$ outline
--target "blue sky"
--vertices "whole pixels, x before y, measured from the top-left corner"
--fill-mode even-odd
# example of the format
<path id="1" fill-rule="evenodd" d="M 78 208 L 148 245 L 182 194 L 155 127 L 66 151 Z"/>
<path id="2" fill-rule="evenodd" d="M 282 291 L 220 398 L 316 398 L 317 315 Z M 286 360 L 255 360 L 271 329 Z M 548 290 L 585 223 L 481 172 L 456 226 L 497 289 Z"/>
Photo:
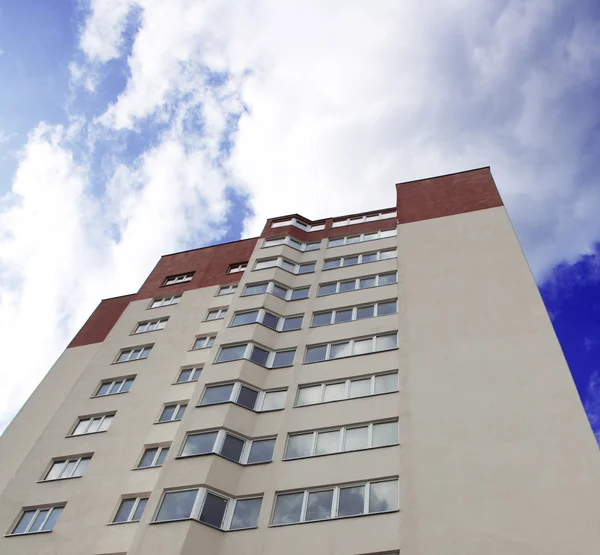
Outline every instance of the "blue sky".
<path id="1" fill-rule="evenodd" d="M 313 218 L 393 205 L 396 182 L 490 165 L 560 339 L 591 422 L 600 438 L 600 293 L 600 186 L 600 103 L 600 8 L 591 0 L 481 2 L 477 0 L 424 3 L 417 0 L 343 3 L 305 2 L 158 0 L 6 0 L 0 7 L 0 309 L 0 335 L 14 347 L 1 353 L 0 429 L 12 417 L 101 298 L 135 291 L 161 254 L 257 234 L 268 217 L 295 211 Z M 31 353 L 31 322 L 45 322 L 36 329 L 36 349 Z"/>

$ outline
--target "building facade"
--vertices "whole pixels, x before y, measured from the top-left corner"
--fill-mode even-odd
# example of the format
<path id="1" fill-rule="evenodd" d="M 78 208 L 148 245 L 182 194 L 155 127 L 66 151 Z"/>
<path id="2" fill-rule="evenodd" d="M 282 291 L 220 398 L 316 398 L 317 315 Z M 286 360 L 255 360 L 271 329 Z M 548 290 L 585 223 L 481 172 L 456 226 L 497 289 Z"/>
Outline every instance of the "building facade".
<path id="1" fill-rule="evenodd" d="M 260 237 L 163 256 L 136 294 L 103 300 L 0 438 L 0 550 L 3 555 L 219 555 L 373 555 L 593 555 L 600 549 L 600 455 L 558 342 L 488 167 L 396 185 L 397 205 L 374 212 L 311 221 L 297 214 L 268 220 Z"/>

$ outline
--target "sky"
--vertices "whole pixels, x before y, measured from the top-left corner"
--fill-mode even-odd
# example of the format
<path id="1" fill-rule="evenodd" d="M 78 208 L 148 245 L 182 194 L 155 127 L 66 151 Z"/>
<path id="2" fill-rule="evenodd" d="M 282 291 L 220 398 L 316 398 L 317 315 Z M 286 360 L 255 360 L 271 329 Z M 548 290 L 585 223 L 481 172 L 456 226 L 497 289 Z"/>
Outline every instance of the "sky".
<path id="1" fill-rule="evenodd" d="M 53 0 L 4 0 L 0 5 L 0 316 L 0 431 L 4 428 L 102 298 L 135 292 L 162 254 L 259 234 L 267 217 L 296 212 L 313 219 L 394 205 L 394 183 L 489 165 L 546 304 L 596 436 L 600 439 L 600 119 L 600 6 L 593 0 L 543 0 L 345 1 Z"/>

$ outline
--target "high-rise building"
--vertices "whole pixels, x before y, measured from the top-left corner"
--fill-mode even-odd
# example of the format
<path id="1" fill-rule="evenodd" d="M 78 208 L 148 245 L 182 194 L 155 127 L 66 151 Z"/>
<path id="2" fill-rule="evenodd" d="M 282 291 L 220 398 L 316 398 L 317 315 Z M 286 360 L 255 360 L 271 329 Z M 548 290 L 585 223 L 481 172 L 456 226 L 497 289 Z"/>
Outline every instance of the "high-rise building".
<path id="1" fill-rule="evenodd" d="M 297 213 L 268 220 L 260 237 L 163 256 L 137 293 L 102 301 L 0 439 L 0 534 L 2 555 L 364 555 L 596 555 L 600 547 L 600 455 L 562 353 L 488 167 L 470 171 L 396 185 L 397 205 L 376 211 L 312 221 Z"/>

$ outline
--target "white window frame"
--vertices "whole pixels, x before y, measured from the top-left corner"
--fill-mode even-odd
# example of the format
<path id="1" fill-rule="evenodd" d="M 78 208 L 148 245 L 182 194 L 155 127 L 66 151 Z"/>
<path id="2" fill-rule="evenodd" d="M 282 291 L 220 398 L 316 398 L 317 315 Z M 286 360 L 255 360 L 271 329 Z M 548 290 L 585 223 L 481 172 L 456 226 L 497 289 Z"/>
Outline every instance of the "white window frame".
<path id="1" fill-rule="evenodd" d="M 336 237 L 329 238 L 327 248 L 334 248 L 369 241 L 389 238 L 397 236 L 397 228 L 386 230 L 382 230 L 371 232 L 367 232 L 350 236 Z M 357 238 L 354 242 L 349 239 L 354 239 Z M 333 241 L 339 244 L 332 244 Z"/>
<path id="2" fill-rule="evenodd" d="M 241 296 L 245 297 L 250 296 L 254 296 L 264 294 L 269 294 L 286 301 L 296 301 L 308 299 L 310 291 L 310 286 L 306 286 L 297 288 L 289 288 L 273 281 L 269 281 L 267 282 L 261 282 L 246 284 L 244 291 Z M 264 284 L 268 285 L 266 291 L 259 293 L 246 294 L 246 289 L 249 287 L 259 286 Z M 300 290 L 308 289 L 308 296 L 297 299 L 292 298 L 294 292 Z M 275 293 L 275 287 L 285 290 L 284 296 L 283 297 Z"/>
<path id="3" fill-rule="evenodd" d="M 396 442 L 385 445 L 377 446 L 373 446 L 373 430 L 374 426 L 382 424 L 398 423 L 397 417 L 396 419 L 377 421 L 365 423 L 352 424 L 341 427 L 326 428 L 322 429 L 301 431 L 289 433 L 287 437 L 283 456 L 283 460 L 295 460 L 335 454 L 350 453 L 363 450 L 382 448 L 395 445 L 399 445 L 399 437 L 396 438 Z M 297 457 L 288 457 L 287 454 L 290 438 L 297 436 L 307 435 L 312 434 L 312 442 L 310 454 Z M 339 432 L 339 443 L 337 451 L 331 453 L 321 454 L 316 453 L 318 433 Z M 346 450 L 346 435 L 348 430 L 358 429 L 359 428 L 367 428 L 367 446 L 360 449 Z"/>
<path id="4" fill-rule="evenodd" d="M 163 286 L 175 285 L 176 284 L 188 282 L 192 280 L 195 272 L 187 272 L 189 273 L 175 275 L 167 277 L 164 282 Z"/>
<path id="5" fill-rule="evenodd" d="M 80 456 L 74 456 L 70 457 L 53 459 L 49 467 L 45 473 L 44 477 L 41 481 L 47 482 L 75 478 L 83 477 L 83 472 L 75 477 L 74 474 L 79 467 L 83 459 L 89 463 L 93 455 L 82 455 Z M 48 478 L 54 466 L 62 463 L 62 466 L 56 478 Z M 70 463 L 76 463 L 68 476 L 64 475 L 65 471 Z"/>
<path id="6" fill-rule="evenodd" d="M 283 366 L 273 366 L 274 361 L 278 353 L 294 351 L 293 361 L 295 360 L 297 347 L 278 350 L 274 350 L 266 348 L 261 345 L 256 344 L 252 342 L 248 342 L 246 343 L 221 345 L 213 364 L 219 364 L 227 362 L 231 362 L 244 359 L 254 363 L 265 368 L 272 369 L 294 366 L 293 363 Z M 241 357 L 227 361 L 220 361 L 218 360 L 223 349 L 244 346 L 245 346 L 245 352 Z M 268 352 L 267 360 L 264 366 L 263 365 L 250 358 L 255 347 Z"/>
<path id="7" fill-rule="evenodd" d="M 221 296 L 235 293 L 238 287 L 237 283 L 233 284 L 225 285 L 220 286 L 218 290 L 217 291 L 217 296 Z"/>
<path id="8" fill-rule="evenodd" d="M 99 415 L 79 417 L 76 423 L 68 437 L 75 437 L 97 433 L 102 433 L 106 432 L 109 428 L 116 413 L 117 412 L 110 412 Z M 85 429 L 86 431 L 76 434 L 75 433 L 80 424 L 85 421 L 89 421 L 87 426 Z M 100 420 L 97 430 L 92 432 L 88 432 L 88 431 L 94 422 Z M 108 424 L 105 429 L 102 429 L 107 420 L 108 418 Z"/>
<path id="9" fill-rule="evenodd" d="M 373 315 L 366 318 L 362 318 L 359 320 L 364 320 L 379 317 L 379 305 L 384 304 L 388 304 L 395 303 L 395 311 L 391 313 L 385 314 L 382 316 L 397 314 L 398 306 L 398 299 L 389 299 L 376 302 L 338 308 L 329 310 L 313 312 L 310 327 L 313 328 L 324 327 L 341 323 L 345 323 L 357 320 L 358 310 L 362 308 L 373 307 Z M 351 319 L 345 322 L 335 322 L 335 316 L 337 312 L 344 312 L 350 310 L 352 311 Z M 329 324 L 314 325 L 314 317 L 318 315 L 323 315 L 329 313 L 331 314 Z"/>
<path id="10" fill-rule="evenodd" d="M 393 332 L 386 332 L 375 335 L 362 337 L 352 338 L 332 342 L 307 345 L 305 351 L 304 364 L 309 364 L 331 360 L 333 360 L 355 356 L 361 356 L 364 354 L 372 354 L 378 352 L 383 352 L 393 350 L 398 348 L 398 335 L 397 330 Z M 326 346 L 326 358 L 315 361 L 306 362 L 306 358 L 309 348 Z M 386 336 L 396 336 L 396 347 L 388 349 L 377 350 L 377 339 Z M 365 341 L 371 339 L 373 343 L 373 349 L 366 353 L 362 353 L 354 354 L 353 352 L 355 343 Z M 345 344 L 348 343 L 349 345 L 350 354 L 342 357 L 338 357 L 330 358 L 332 347 Z"/>
<path id="11" fill-rule="evenodd" d="M 168 317 L 152 320 L 139 322 L 136 327 L 132 333 L 132 335 L 147 333 L 164 329 L 168 320 Z"/>
<path id="12" fill-rule="evenodd" d="M 259 309 L 247 310 L 235 312 L 231 320 L 229 327 L 240 327 L 245 325 L 249 325 L 257 323 L 262 325 L 274 331 L 281 332 L 297 331 L 302 329 L 304 313 L 286 316 L 281 316 L 271 311 L 261 308 Z M 252 313 L 254 312 L 258 313 L 255 321 L 242 324 L 234 324 L 235 316 Z M 288 330 L 284 330 L 286 320 L 294 319 L 295 318 L 303 318 L 300 327 Z M 263 323 L 266 313 L 277 319 L 277 324 L 274 328 Z"/>
<path id="13" fill-rule="evenodd" d="M 113 395 L 130 392 L 131 384 L 135 379 L 135 374 L 134 376 L 130 376 L 115 378 L 114 379 L 102 380 L 94 393 L 93 398 L 101 398 Z M 99 393 L 102 387 L 107 384 L 110 384 L 106 394 L 100 395 Z M 123 389 L 127 381 L 131 380 L 129 388 L 125 392 Z"/>
<path id="14" fill-rule="evenodd" d="M 227 313 L 228 307 L 223 307 L 219 308 L 209 309 L 206 316 L 205 321 L 213 321 L 223 319 Z M 216 317 L 212 318 L 211 315 L 216 313 Z"/>
<path id="15" fill-rule="evenodd" d="M 397 210 L 389 210 L 387 211 L 382 211 L 377 213 L 373 213 L 361 216 L 351 217 L 340 219 L 334 220 L 332 223 L 332 228 L 340 227 L 348 225 L 353 225 L 386 219 L 397 218 Z"/>
<path id="16" fill-rule="evenodd" d="M 181 402 L 171 402 L 164 404 L 156 422 L 158 424 L 164 423 L 177 422 L 181 421 L 186 410 L 188 405 L 188 401 L 183 401 Z M 172 418 L 168 420 L 160 420 L 165 410 L 169 407 L 174 407 L 175 407 Z M 178 419 L 177 416 L 183 407 L 183 412 Z"/>
<path id="17" fill-rule="evenodd" d="M 214 344 L 216 337 L 215 335 L 203 335 L 201 336 L 197 336 L 194 340 L 194 342 L 191 347 L 189 351 L 193 351 L 211 348 Z M 196 347 L 196 344 L 200 341 L 202 342 L 202 346 Z"/>
<path id="18" fill-rule="evenodd" d="M 397 270 L 393 272 L 384 272 L 380 274 L 363 276 L 358 277 L 358 278 L 341 280 L 336 282 L 327 282 L 318 284 L 317 289 L 317 297 L 324 297 L 342 293 L 361 290 L 376 287 L 397 284 L 398 282 Z M 330 285 L 336 285 L 336 290 L 334 293 L 322 294 L 319 293 L 319 289 L 323 286 L 327 286 Z M 375 278 L 375 285 L 368 287 L 360 288 L 360 281 Z M 395 281 L 390 283 L 380 284 L 381 277 L 390 275 L 394 274 Z M 348 289 L 341 292 L 341 284 L 350 282 L 355 281 L 355 285 L 354 289 Z"/>
<path id="19" fill-rule="evenodd" d="M 316 269 L 316 261 L 312 261 L 300 263 L 297 263 L 282 256 L 260 259 L 255 261 L 255 265 L 253 271 L 258 271 L 277 267 L 294 275 L 302 275 L 314 273 Z M 260 268 L 258 268 L 259 263 L 270 262 L 274 260 L 274 264 Z M 314 266 L 312 270 L 307 272 L 300 272 L 301 267 L 310 266 Z M 288 269 L 283 263 L 287 263 L 293 266 L 293 270 Z"/>
<path id="20" fill-rule="evenodd" d="M 54 510 L 59 509 L 64 510 L 66 503 L 61 504 L 31 507 L 26 507 L 21 509 L 19 516 L 10 533 L 8 536 L 18 536 L 31 534 L 46 533 L 52 532 L 54 528 L 47 530 L 43 530 L 43 529 Z M 23 517 L 26 512 L 30 512 L 35 511 L 27 526 L 23 532 L 15 532 Z M 49 512 L 40 524 L 38 529 L 34 531 L 30 531 L 39 516 L 39 513 L 46 510 Z"/>
<path id="21" fill-rule="evenodd" d="M 141 455 L 135 468 L 138 469 L 143 469 L 161 467 L 164 463 L 157 464 L 163 451 L 166 449 L 167 453 L 166 457 L 170 448 L 170 445 L 153 445 L 148 446 L 144 446 L 144 449 Z M 157 450 L 150 465 L 146 466 L 140 466 L 143 459 L 147 451 L 151 450 L 156 449 Z"/>
<path id="22" fill-rule="evenodd" d="M 271 227 L 272 228 L 282 227 L 292 225 L 296 227 L 305 231 L 311 232 L 318 231 L 325 229 L 325 223 L 311 224 L 306 223 L 294 217 L 286 220 L 272 222 Z"/>
<path id="23" fill-rule="evenodd" d="M 270 238 L 265 238 L 261 248 L 269 248 L 282 245 L 288 246 L 300 252 L 309 252 L 319 250 L 321 246 L 321 240 L 312 242 L 303 242 L 289 236 L 282 236 L 284 237 Z"/>
<path id="24" fill-rule="evenodd" d="M 212 528 L 216 528 L 224 531 L 233 530 L 254 529 L 258 526 L 247 528 L 238 528 L 232 529 L 231 526 L 235 510 L 235 506 L 238 501 L 257 499 L 261 499 L 261 505 L 257 518 L 257 522 L 262 508 L 263 496 L 252 496 L 235 498 L 205 487 L 184 487 L 163 491 L 154 517 L 152 522 L 174 522 L 184 520 L 194 520 Z M 188 517 L 178 519 L 162 520 L 157 520 L 157 518 L 165 498 L 166 494 L 171 493 L 187 492 L 189 491 L 196 491 L 196 498 Z M 207 495 L 211 494 L 222 499 L 227 501 L 222 521 L 221 527 L 216 527 L 208 523 L 201 522 L 200 519 Z"/>
<path id="25" fill-rule="evenodd" d="M 203 369 L 202 365 L 197 366 L 183 367 L 179 369 L 174 385 L 181 384 L 197 382 L 198 381 Z M 181 375 L 186 371 L 190 371 L 190 375 L 188 380 L 180 380 Z M 195 379 L 193 379 L 197 372 L 199 376 Z"/>
<path id="26" fill-rule="evenodd" d="M 178 304 L 181 298 L 181 295 L 177 295 L 173 296 L 153 299 L 148 309 L 160 308 L 161 307 L 174 305 Z"/>
<path id="27" fill-rule="evenodd" d="M 353 254 L 345 256 L 330 258 L 324 260 L 323 264 L 322 271 L 328 271 L 338 269 L 342 269 L 369 263 L 372 263 L 384 260 L 391 260 L 397 258 L 397 249 L 395 248 L 385 249 L 377 251 L 373 251 L 362 253 Z M 326 263 L 335 260 L 340 260 L 340 265 L 338 266 L 327 268 Z M 344 265 L 344 260 L 350 258 L 356 258 L 358 259 L 357 263 L 349 265 Z M 363 261 L 365 256 L 375 255 L 377 257 L 373 260 Z M 382 253 L 386 253 L 389 252 L 393 252 L 393 256 L 386 257 L 382 258 Z"/>
<path id="28" fill-rule="evenodd" d="M 132 520 L 135 514 L 140 503 L 144 500 L 146 501 L 146 506 L 150 496 L 139 495 L 141 496 L 122 497 L 116 510 L 111 521 L 111 524 L 123 524 L 128 523 L 139 522 L 141 519 L 145 510 L 145 506 L 141 514 L 139 520 Z M 115 521 L 120 509 L 123 502 L 130 499 L 135 499 L 127 519 L 123 521 Z"/>
<path id="29" fill-rule="evenodd" d="M 358 376 L 339 380 L 335 380 L 324 382 L 308 384 L 299 384 L 294 403 L 294 408 L 309 406 L 339 401 L 355 399 L 392 393 L 396 393 L 399 391 L 398 378 L 398 371 L 383 372 L 364 376 Z M 377 377 L 389 376 L 395 374 L 397 388 L 393 391 L 377 393 L 375 385 Z M 321 387 L 320 399 L 317 403 L 298 404 L 301 390 L 316 387 Z M 350 396 L 351 381 L 361 381 L 367 379 L 371 379 L 370 393 L 366 395 L 354 397 Z M 345 395 L 342 399 L 325 400 L 325 389 L 327 385 L 335 385 L 345 383 Z"/>
<path id="30" fill-rule="evenodd" d="M 228 267 L 227 274 L 231 274 L 235 273 L 244 272 L 247 267 L 248 263 L 249 262 L 245 262 L 241 263 L 233 264 Z"/>
<path id="31" fill-rule="evenodd" d="M 114 363 L 117 364 L 139 360 L 145 360 L 149 355 L 153 347 L 153 344 L 149 345 L 145 345 L 125 348 L 120 350 Z M 122 356 L 127 353 L 129 354 L 125 360 L 120 360 Z M 134 358 L 132 356 L 137 353 L 139 354 Z"/>
<path id="32" fill-rule="evenodd" d="M 272 513 L 269 527 L 284 526 L 293 524 L 317 522 L 321 521 L 363 516 L 374 514 L 384 514 L 398 511 L 400 504 L 398 499 L 397 508 L 387 511 L 369 511 L 370 493 L 370 488 L 372 484 L 387 482 L 396 482 L 396 487 L 399 494 L 399 481 L 397 477 L 394 478 L 380 479 L 361 482 L 318 487 L 309 489 L 277 492 L 274 499 Z M 290 494 L 298 494 L 303 493 L 303 500 L 299 521 L 277 524 L 273 522 L 275 515 L 275 510 L 278 497 Z M 338 516 L 340 490 L 354 487 L 364 487 L 364 497 L 363 512 L 355 515 Z M 331 491 L 333 492 L 332 497 L 332 504 L 329 517 L 323 519 L 313 520 L 306 520 L 306 516 L 309 493 L 324 491 Z"/>
<path id="33" fill-rule="evenodd" d="M 251 386 L 243 382 L 236 381 L 214 384 L 207 384 L 197 405 L 197 407 L 206 407 L 230 402 L 254 412 L 271 412 L 285 409 L 285 400 L 283 406 L 280 408 L 263 410 L 264 402 L 267 394 L 271 393 L 288 392 L 287 388 L 283 388 L 266 390 L 262 390 L 256 387 Z M 208 389 L 225 386 L 228 386 L 233 385 L 230 395 L 229 400 L 203 404 L 202 401 Z M 239 395 L 241 391 L 242 387 L 255 391 L 258 394 L 253 408 L 250 408 L 245 405 L 238 403 Z"/>

